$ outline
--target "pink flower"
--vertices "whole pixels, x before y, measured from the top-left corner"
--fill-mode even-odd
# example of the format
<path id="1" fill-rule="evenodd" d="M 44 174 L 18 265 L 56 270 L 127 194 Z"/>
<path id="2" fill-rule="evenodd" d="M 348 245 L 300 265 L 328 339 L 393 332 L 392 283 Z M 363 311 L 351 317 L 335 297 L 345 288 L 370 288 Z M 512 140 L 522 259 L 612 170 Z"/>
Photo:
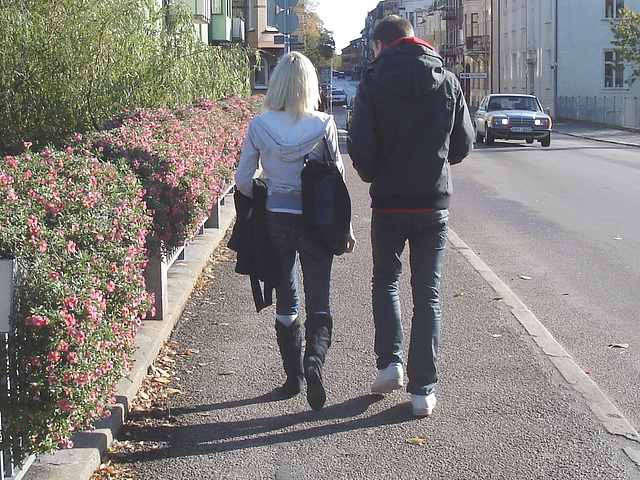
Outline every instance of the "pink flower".
<path id="1" fill-rule="evenodd" d="M 62 399 L 57 402 L 58 409 L 59 408 L 68 412 L 72 412 L 76 409 L 73 407 L 68 399 Z"/>
<path id="2" fill-rule="evenodd" d="M 71 241 L 69 241 L 67 245 L 67 248 L 68 252 L 73 254 L 77 253 L 76 250 L 76 246 L 75 242 Z"/>
<path id="3" fill-rule="evenodd" d="M 44 326 L 48 325 L 50 321 L 49 320 L 48 318 L 38 315 L 33 315 L 35 316 L 30 316 L 25 319 L 25 325 L 32 326 L 38 326 L 36 327 Z"/>
<path id="4" fill-rule="evenodd" d="M 50 362 L 54 362 L 54 363 L 59 361 L 61 357 L 60 353 L 56 351 L 50 351 L 48 355 L 48 359 Z"/>
<path id="5" fill-rule="evenodd" d="M 57 272 L 52 271 L 52 272 L 49 273 L 50 278 L 54 280 L 58 280 L 60 278 L 60 274 Z"/>
<path id="6" fill-rule="evenodd" d="M 78 362 L 78 358 L 77 353 L 73 352 L 69 352 L 66 357 L 69 362 L 73 364 L 77 364 Z"/>
<path id="7" fill-rule="evenodd" d="M 71 308 L 75 308 L 78 304 L 78 298 L 74 295 L 69 298 L 65 298 L 63 301 L 63 305 L 66 307 Z"/>

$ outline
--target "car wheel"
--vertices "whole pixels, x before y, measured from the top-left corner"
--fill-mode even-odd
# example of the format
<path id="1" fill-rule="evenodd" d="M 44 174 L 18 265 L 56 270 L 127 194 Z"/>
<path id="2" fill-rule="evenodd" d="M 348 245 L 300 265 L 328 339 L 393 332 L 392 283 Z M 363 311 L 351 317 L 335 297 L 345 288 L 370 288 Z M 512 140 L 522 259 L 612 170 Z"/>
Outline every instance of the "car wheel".
<path id="1" fill-rule="evenodd" d="M 485 134 L 484 141 L 487 146 L 490 146 L 494 144 L 495 139 L 492 133 L 488 130 L 487 130 Z"/>
<path id="2" fill-rule="evenodd" d="M 534 141 L 535 140 L 531 138 L 527 138 L 526 141 L 527 144 L 532 144 Z"/>
<path id="3" fill-rule="evenodd" d="M 551 134 L 549 133 L 548 135 L 541 140 L 541 145 L 544 147 L 549 147 L 551 142 Z"/>

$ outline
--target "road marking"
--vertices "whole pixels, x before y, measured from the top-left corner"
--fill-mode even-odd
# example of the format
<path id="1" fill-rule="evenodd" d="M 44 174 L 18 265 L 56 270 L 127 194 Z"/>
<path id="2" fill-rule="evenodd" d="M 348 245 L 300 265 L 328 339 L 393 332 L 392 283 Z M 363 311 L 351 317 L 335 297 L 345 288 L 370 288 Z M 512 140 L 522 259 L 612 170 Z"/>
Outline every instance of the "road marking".
<path id="1" fill-rule="evenodd" d="M 640 445 L 640 435 L 598 386 L 574 361 L 568 353 L 536 317 L 516 295 L 464 242 L 454 231 L 450 229 L 448 238 L 451 243 L 483 278 L 510 309 L 512 314 L 527 331 L 569 384 L 583 397 L 591 410 L 610 433 L 632 442 L 634 446 Z M 624 451 L 635 464 L 640 467 L 640 450 L 629 447 L 623 447 Z"/>

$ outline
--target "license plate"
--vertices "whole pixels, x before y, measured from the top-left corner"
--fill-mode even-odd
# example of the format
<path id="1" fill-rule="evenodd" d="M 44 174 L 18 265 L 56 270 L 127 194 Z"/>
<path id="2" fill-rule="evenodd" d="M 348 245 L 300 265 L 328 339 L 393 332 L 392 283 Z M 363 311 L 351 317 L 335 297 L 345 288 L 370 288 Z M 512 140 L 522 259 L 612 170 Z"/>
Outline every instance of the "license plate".
<path id="1" fill-rule="evenodd" d="M 513 127 L 512 126 L 511 131 L 516 132 L 532 132 L 532 128 L 530 127 Z"/>

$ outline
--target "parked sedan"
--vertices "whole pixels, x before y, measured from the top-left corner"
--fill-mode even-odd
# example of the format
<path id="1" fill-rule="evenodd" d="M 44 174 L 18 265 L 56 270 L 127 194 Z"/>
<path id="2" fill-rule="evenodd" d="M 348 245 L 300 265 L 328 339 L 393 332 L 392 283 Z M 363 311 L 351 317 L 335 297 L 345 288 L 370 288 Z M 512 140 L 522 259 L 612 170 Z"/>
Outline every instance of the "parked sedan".
<path id="1" fill-rule="evenodd" d="M 355 97 L 351 96 L 347 101 L 343 108 L 345 108 L 345 129 L 347 130 L 349 129 L 352 116 L 353 112 L 353 102 Z"/>
<path id="2" fill-rule="evenodd" d="M 333 89 L 331 93 L 332 99 L 332 103 L 346 104 L 347 100 L 347 95 L 345 90 L 341 89 Z"/>
<path id="3" fill-rule="evenodd" d="M 518 140 L 525 140 L 528 144 L 538 140 L 544 148 L 550 146 L 552 125 L 552 118 L 544 112 L 539 100 L 534 95 L 510 94 L 490 94 L 483 99 L 474 115 L 474 123 L 476 134 L 476 142 L 483 142 L 487 145 L 493 145 L 495 139 Z"/>

